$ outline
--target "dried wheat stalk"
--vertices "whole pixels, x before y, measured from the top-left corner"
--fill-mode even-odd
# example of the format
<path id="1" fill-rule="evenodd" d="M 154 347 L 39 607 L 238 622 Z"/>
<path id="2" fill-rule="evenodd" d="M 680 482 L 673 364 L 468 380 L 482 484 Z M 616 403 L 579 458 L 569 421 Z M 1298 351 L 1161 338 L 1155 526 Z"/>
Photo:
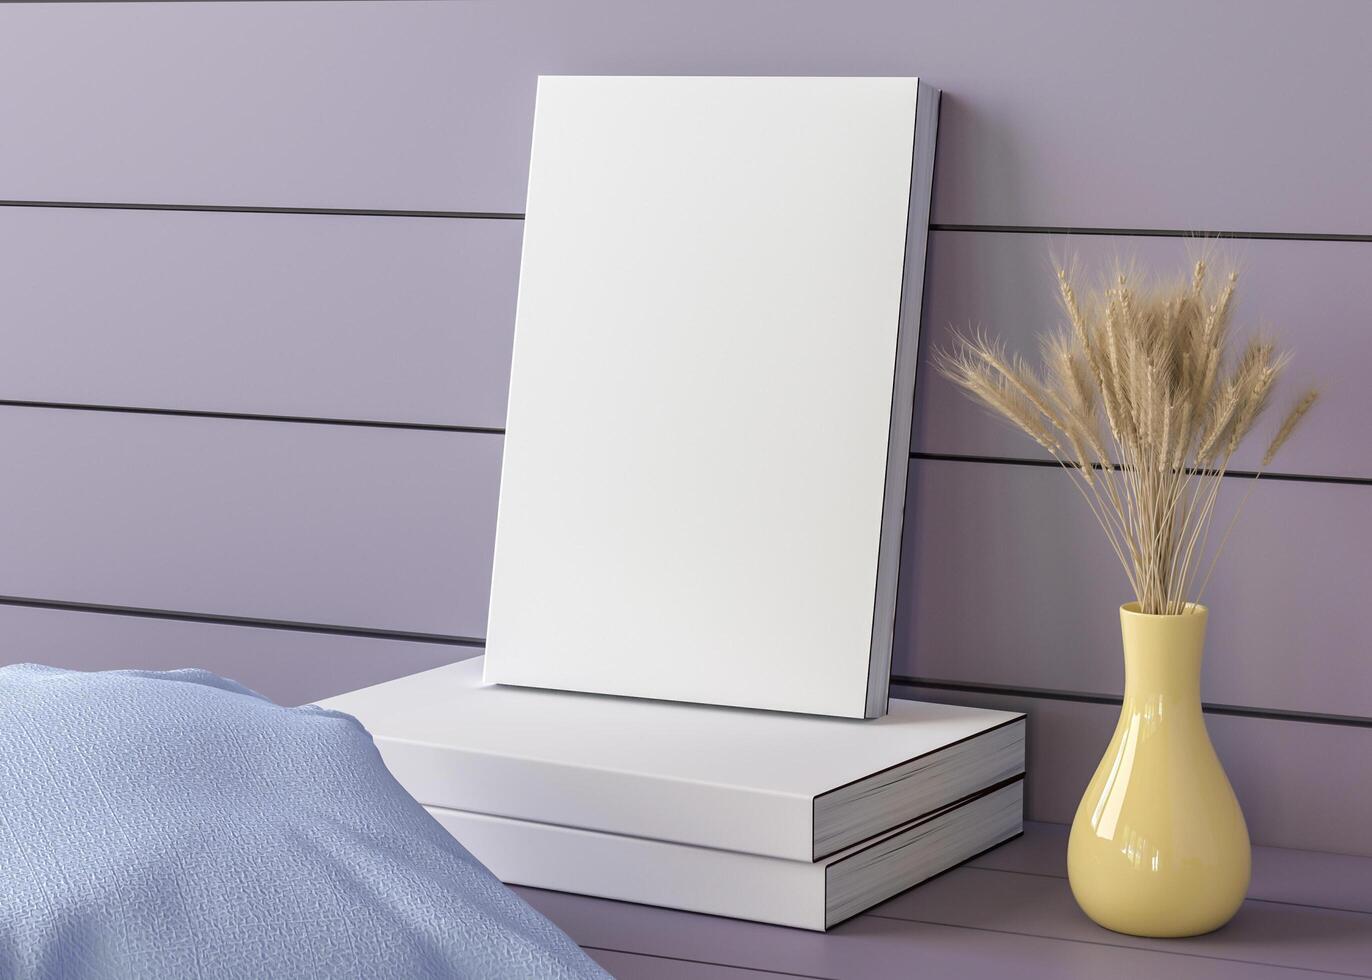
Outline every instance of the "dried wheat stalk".
<path id="1" fill-rule="evenodd" d="M 1123 566 L 1144 614 L 1180 614 L 1200 598 L 1209 574 L 1197 584 L 1221 481 L 1234 453 L 1267 409 L 1272 389 L 1289 360 L 1268 341 L 1255 337 L 1236 357 L 1230 354 L 1230 315 L 1238 277 L 1231 273 L 1220 286 L 1211 285 L 1204 260 L 1197 262 L 1189 280 L 1175 285 L 1139 286 L 1133 273 L 1120 272 L 1111 284 L 1082 300 L 1066 270 L 1058 271 L 1058 288 L 1068 327 L 1042 338 L 1043 370 L 1038 370 L 980 333 L 959 336 L 952 350 L 935 352 L 938 370 L 985 406 L 1004 417 L 1049 451 L 1071 474 Z M 1317 400 L 1319 392 L 1311 389 L 1298 398 L 1276 429 L 1260 464 L 1264 470 Z"/>

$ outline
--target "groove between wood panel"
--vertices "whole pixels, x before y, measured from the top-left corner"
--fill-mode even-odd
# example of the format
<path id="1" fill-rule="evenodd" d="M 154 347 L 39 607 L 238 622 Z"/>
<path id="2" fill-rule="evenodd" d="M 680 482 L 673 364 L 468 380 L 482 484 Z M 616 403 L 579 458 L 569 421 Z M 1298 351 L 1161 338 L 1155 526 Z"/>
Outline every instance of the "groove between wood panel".
<path id="1" fill-rule="evenodd" d="M 931 946 L 933 973 L 939 976 L 1000 974 L 1015 955 L 1032 957 L 1045 952 L 1052 957 L 1051 968 L 1031 970 L 1034 976 L 1098 975 L 1110 962 L 1088 962 L 1064 950 L 1103 947 L 1115 950 L 1115 973 L 1144 977 L 1143 965 L 1176 971 L 1187 961 L 1193 965 L 1177 975 L 1194 976 L 1201 960 L 1224 961 L 1229 958 L 1190 951 L 1183 942 L 1163 950 L 1109 939 L 1067 938 L 989 927 L 903 918 L 873 910 L 824 935 L 517 886 L 514 890 L 585 946 L 622 945 L 620 937 L 633 936 L 632 951 L 655 956 L 654 949 L 669 949 L 678 956 L 734 954 L 728 959 L 747 959 L 740 967 L 765 972 L 778 961 L 791 968 L 836 966 L 841 976 L 907 977 L 919 974 L 910 964 L 919 961 L 927 974 L 930 970 L 919 954 Z M 1259 961 L 1233 958 L 1249 970 L 1247 974 L 1231 970 L 1205 972 L 1206 977 L 1245 975 L 1279 977 L 1348 975 L 1319 970 L 1270 966 Z M 1033 941 L 1033 945 L 979 949 L 977 934 L 986 938 L 1004 936 Z"/>
<path id="2" fill-rule="evenodd" d="M 1263 240 L 1372 243 L 1372 234 L 1303 232 L 1272 232 L 1204 229 L 1168 229 L 937 223 L 929 223 L 928 230 L 933 231 L 1041 235 L 1114 236 L 1135 237 Z M 511 212 L 330 208 L 270 206 L 153 203 L 15 200 L 0 200 L 0 207 L 67 208 L 297 214 L 523 220 L 525 213 Z M 20 0 L 26 2 L 135 2 L 135 0 Z M 230 2 L 266 2 L 266 0 L 230 0 Z"/>
<path id="3" fill-rule="evenodd" d="M 1057 460 L 926 452 L 918 451 L 910 454 L 912 459 L 1038 467 L 1058 469 L 1061 465 Z M 1274 472 L 1266 471 L 1261 474 L 1261 479 L 1269 481 L 1324 483 L 1351 485 L 1372 485 L 1372 478 L 1362 477 Z M 1243 479 L 1258 477 L 1256 471 L 1231 469 L 1222 474 L 1227 478 Z"/>
<path id="4" fill-rule="evenodd" d="M 1372 857 L 1330 851 L 1296 850 L 1258 845 L 1254 848 L 1252 881 L 1245 901 L 1349 913 L 1372 916 L 1372 891 L 1365 886 L 1372 880 Z M 986 870 L 1018 875 L 1064 879 L 1067 874 L 1067 851 L 1070 825 L 1028 821 L 1022 838 L 1015 845 L 994 851 L 966 865 L 969 870 Z"/>
<path id="5" fill-rule="evenodd" d="M 1093 693 L 978 683 L 946 681 L 892 674 L 891 685 L 922 687 L 942 690 L 1110 705 L 1122 705 L 1122 697 Z M 1348 715 L 1293 711 L 1203 702 L 1202 707 L 1206 713 L 1309 723 L 1372 728 L 1372 718 Z"/>
<path id="6" fill-rule="evenodd" d="M 523 220 L 524 213 L 506 212 L 327 208 L 236 205 L 202 205 L 194 204 L 1 200 L 0 207 L 171 211 L 357 216 L 447 218 L 490 220 Z M 138 0 L 69 0 L 69 2 L 138 2 Z M 267 2 L 267 0 L 231 0 L 231 2 Z M 29 0 L 29 2 L 53 2 L 53 0 Z M 206 0 L 206 2 L 222 2 L 222 0 Z"/>
<path id="7" fill-rule="evenodd" d="M 1372 911 L 1363 908 L 1307 902 L 1300 902 L 1280 899 L 1256 897 L 1248 894 L 1243 901 L 1273 905 L 1288 906 L 1296 908 L 1347 913 L 1372 916 Z M 999 873 L 1060 880 L 1066 878 L 1066 871 L 1055 873 L 996 867 L 985 867 L 969 864 L 962 866 L 971 871 L 987 871 Z M 1348 856 L 1356 860 L 1359 856 L 1353 855 Z M 1311 852 L 1315 853 L 1335 853 L 1333 852 Z"/>
<path id="8" fill-rule="evenodd" d="M 583 950 L 616 954 L 637 958 L 667 961 L 722 968 L 747 974 L 756 974 L 760 977 L 792 977 L 804 980 L 839 980 L 828 975 L 790 972 L 782 970 L 773 970 L 711 960 L 702 960 L 678 956 L 621 949 L 598 945 L 580 944 Z"/>
<path id="9" fill-rule="evenodd" d="M 455 424 L 352 419 L 179 409 L 8 399 L 0 399 L 0 407 L 12 407 L 237 420 L 451 432 L 502 435 L 506 432 L 503 427 L 468 426 Z M 911 452 L 911 459 L 1055 468 L 1061 466 L 1057 461 L 1012 457 L 997 457 L 941 453 Z M 1261 479 L 1273 481 L 1324 483 L 1351 485 L 1372 485 L 1372 478 L 1310 474 L 1264 472 Z M 1229 470 L 1223 475 L 1236 479 L 1257 477 L 1256 472 L 1245 470 Z"/>
<path id="10" fill-rule="evenodd" d="M 204 669 L 235 681 L 281 705 L 305 704 L 463 660 L 483 652 L 476 648 L 311 632 L 278 630 L 157 618 L 93 614 L 56 609 L 0 605 L 0 665 L 28 662 L 79 671 Z"/>
<path id="11" fill-rule="evenodd" d="M 3 0 L 8 3 L 45 4 L 100 3 L 146 3 L 151 2 L 174 3 L 202 2 L 215 3 L 256 2 L 260 3 L 271 2 L 280 2 L 280 0 Z M 374 2 L 376 0 L 295 0 L 299 2 Z M 467 2 L 466 0 L 407 0 L 407 2 L 417 3 Z"/>
<path id="12" fill-rule="evenodd" d="M 0 399 L 0 406 L 13 407 L 238 420 L 278 422 L 488 434 L 505 434 L 504 427 L 485 427 L 450 424 L 277 415 L 268 414 L 106 405 L 9 399 Z M 1052 460 L 922 452 L 911 452 L 911 459 L 1057 468 L 1062 464 Z M 1265 472 L 1261 477 L 1266 480 L 1357 485 L 1372 485 L 1372 478 Z M 1224 476 L 1234 478 L 1252 478 L 1258 475 L 1252 470 L 1227 470 Z"/>
<path id="13" fill-rule="evenodd" d="M 1021 930 L 999 929 L 984 925 L 966 925 L 924 918 L 906 918 L 873 911 L 866 914 L 872 917 L 897 922 L 914 922 L 926 925 L 978 932 L 986 932 L 1004 935 L 1143 952 L 1163 957 L 1178 956 L 1227 963 L 1239 964 L 1250 967 L 1268 967 L 1273 969 L 1307 973 L 1312 976 L 1338 976 L 1364 978 L 1372 975 L 1314 968 L 1297 967 L 1270 963 L 1265 961 L 1244 959 L 1197 952 L 1184 948 L 1163 949 L 1120 942 L 1112 942 L 1106 939 L 1067 938 Z"/>
<path id="14" fill-rule="evenodd" d="M 501 435 L 506 431 L 503 427 L 468 426 L 451 424 L 350 419 L 201 410 L 173 409 L 8 399 L 0 399 L 0 406 L 31 408 L 204 418 L 295 423 L 418 430 Z"/>
<path id="15" fill-rule="evenodd" d="M 0 604 L 65 611 L 251 627 L 480 648 L 484 647 L 485 638 L 379 629 L 149 608 L 112 605 L 30 597 L 0 595 Z M 892 686 L 913 686 L 941 690 L 1113 705 L 1121 705 L 1121 697 L 1102 694 L 996 685 L 942 681 L 892 674 Z M 1299 712 L 1221 704 L 1204 703 L 1203 710 L 1212 714 L 1351 727 L 1372 728 L 1372 717 Z"/>
<path id="16" fill-rule="evenodd" d="M 1178 945 L 1165 940 L 1109 935 L 1088 922 L 1072 899 L 1065 876 L 1024 875 L 986 867 L 970 867 L 942 878 L 933 886 L 906 892 L 874 913 L 900 919 L 1009 930 L 1017 933 L 1088 942 L 1103 939 L 1132 947 L 1166 951 Z M 1198 937 L 1184 945 L 1189 955 L 1237 960 L 1286 968 L 1362 974 L 1372 953 L 1372 933 L 1358 917 L 1364 913 L 1347 913 L 1321 908 L 1303 911 L 1266 904 L 1256 907 L 1246 904 L 1232 925 L 1210 936 Z M 1065 847 L 1057 853 L 1053 871 L 1066 872 Z M 1321 940 L 1337 935 L 1346 942 L 1327 943 Z M 1254 858 L 1260 861 L 1266 849 L 1258 848 Z"/>
<path id="17" fill-rule="evenodd" d="M 0 595 L 0 605 L 6 605 L 76 612 L 228 625 L 305 632 L 471 647 L 484 647 L 485 640 L 481 638 L 291 621 L 91 603 L 29 597 Z"/>
<path id="18" fill-rule="evenodd" d="M 1006 234 L 1108 236 L 1169 238 L 1266 240 L 1329 242 L 1372 242 L 1372 234 L 1341 233 L 1304 233 L 1169 229 L 1079 227 L 1063 226 L 1035 226 L 1013 225 L 931 223 L 930 231 L 1001 233 Z"/>

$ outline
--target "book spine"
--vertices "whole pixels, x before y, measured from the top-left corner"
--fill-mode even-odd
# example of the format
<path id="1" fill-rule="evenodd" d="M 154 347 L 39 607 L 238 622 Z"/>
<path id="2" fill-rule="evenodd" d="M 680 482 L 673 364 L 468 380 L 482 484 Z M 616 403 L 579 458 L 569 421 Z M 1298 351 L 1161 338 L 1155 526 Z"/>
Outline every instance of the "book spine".
<path id="1" fill-rule="evenodd" d="M 815 860 L 821 859 L 886 831 L 895 823 L 931 812 L 1025 771 L 1025 720 L 1020 718 L 946 747 L 819 796 L 815 799 Z M 854 810 L 868 812 L 868 819 L 854 820 Z"/>
<path id="2" fill-rule="evenodd" d="M 422 804 L 522 820 L 535 820 L 578 829 L 645 837 L 708 848 L 809 862 L 813 853 L 812 798 L 682 780 L 651 778 L 613 770 L 558 765 L 519 757 L 455 751 L 449 748 L 377 737 L 376 743 L 385 763 L 399 783 Z"/>
<path id="3" fill-rule="evenodd" d="M 917 85 L 903 275 L 895 350 L 880 542 L 878 550 L 865 712 L 867 719 L 888 713 L 889 681 L 908 471 L 913 419 L 917 357 L 940 95 L 939 90 L 920 80 Z"/>
<path id="4" fill-rule="evenodd" d="M 507 883 L 821 931 L 825 928 L 825 866 L 639 838 L 610 835 L 545 824 L 511 820 L 429 806 L 427 811 L 498 878 Z"/>

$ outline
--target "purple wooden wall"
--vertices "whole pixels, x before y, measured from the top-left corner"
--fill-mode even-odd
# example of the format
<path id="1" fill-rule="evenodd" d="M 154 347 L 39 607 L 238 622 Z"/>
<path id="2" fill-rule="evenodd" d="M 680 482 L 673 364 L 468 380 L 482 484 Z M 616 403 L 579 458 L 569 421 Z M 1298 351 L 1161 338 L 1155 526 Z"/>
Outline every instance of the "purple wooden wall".
<path id="1" fill-rule="evenodd" d="M 536 73 L 923 74 L 945 90 L 926 294 L 924 356 L 957 325 L 981 323 L 1028 352 L 1036 330 L 1054 321 L 1051 258 L 1069 255 L 1098 270 L 1119 253 L 1171 269 L 1203 247 L 1186 233 L 1229 233 L 1217 250 L 1243 265 L 1241 321 L 1271 323 L 1299 352 L 1295 374 L 1328 382 L 1327 400 L 1248 504 L 1246 524 L 1206 596 L 1214 608 L 1206 672 L 1211 727 L 1261 842 L 1372 854 L 1366 757 L 1372 748 L 1372 637 L 1360 614 L 1372 587 L 1372 396 L 1356 375 L 1372 366 L 1372 127 L 1363 124 L 1372 8 L 1360 0 L 1143 4 L 774 0 L 670 2 L 33 3 L 0 5 L 0 442 L 7 471 L 0 493 L 0 661 L 36 660 L 81 667 L 204 665 L 289 702 L 306 701 L 467 655 L 478 649 L 484 621 L 532 103 Z M 1025 708 L 1032 714 L 1031 816 L 1066 821 L 1108 734 L 1121 681 L 1115 608 L 1127 584 L 1064 481 L 1027 445 L 923 369 L 918 390 L 895 674 L 919 696 Z"/>

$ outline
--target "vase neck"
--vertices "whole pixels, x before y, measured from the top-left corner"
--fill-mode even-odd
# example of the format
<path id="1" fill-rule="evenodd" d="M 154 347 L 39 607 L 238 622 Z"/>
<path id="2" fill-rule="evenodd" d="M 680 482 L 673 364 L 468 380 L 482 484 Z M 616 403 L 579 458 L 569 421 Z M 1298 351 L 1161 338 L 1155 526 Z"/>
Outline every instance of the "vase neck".
<path id="1" fill-rule="evenodd" d="M 1200 703 L 1200 678 L 1207 613 L 1202 611 L 1172 616 L 1147 616 L 1124 610 L 1121 614 L 1126 676 L 1124 697 L 1127 706 L 1130 702 L 1156 702 L 1160 699 L 1179 707 L 1193 703 L 1198 707 Z"/>

